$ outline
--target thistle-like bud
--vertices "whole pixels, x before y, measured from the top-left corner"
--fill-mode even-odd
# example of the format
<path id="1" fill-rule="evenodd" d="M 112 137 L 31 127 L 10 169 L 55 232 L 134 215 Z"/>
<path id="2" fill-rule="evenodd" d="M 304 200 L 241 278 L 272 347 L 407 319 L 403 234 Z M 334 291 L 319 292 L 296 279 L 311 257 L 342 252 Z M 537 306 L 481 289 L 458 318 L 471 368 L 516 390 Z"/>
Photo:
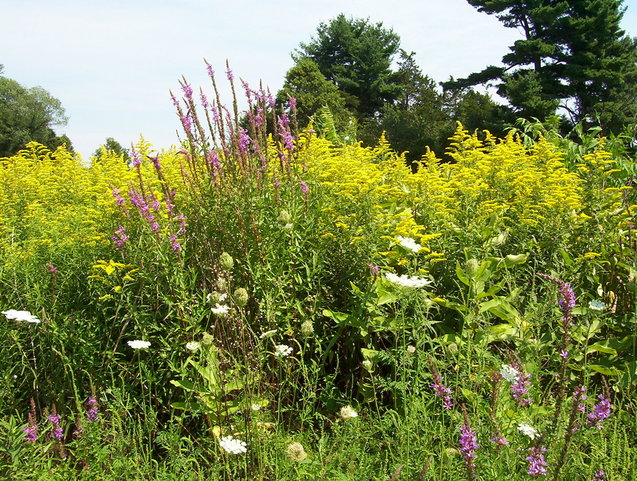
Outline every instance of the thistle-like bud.
<path id="1" fill-rule="evenodd" d="M 234 262 L 233 258 L 227 252 L 223 252 L 220 257 L 220 264 L 222 268 L 223 269 L 227 271 L 231 270 L 233 268 Z"/>
<path id="2" fill-rule="evenodd" d="M 480 266 L 480 263 L 474 258 L 473 258 L 466 261 L 466 269 L 467 273 L 470 278 L 474 278 L 477 273 Z"/>
<path id="3" fill-rule="evenodd" d="M 287 456 L 290 460 L 298 462 L 302 461 L 307 458 L 307 454 L 304 449 L 304 448 L 301 444 L 297 442 L 293 442 L 287 446 L 286 451 Z"/>
<path id="4" fill-rule="evenodd" d="M 286 210 L 282 210 L 277 218 L 277 221 L 284 225 L 289 223 L 291 221 L 291 217 L 290 213 Z"/>
<path id="5" fill-rule="evenodd" d="M 243 288 L 239 288 L 237 289 L 236 289 L 233 296 L 234 298 L 235 303 L 240 307 L 244 307 L 247 305 L 249 298 L 248 292 Z"/>
<path id="6" fill-rule="evenodd" d="M 204 332 L 202 336 L 202 344 L 209 346 L 213 344 L 214 342 L 214 337 L 210 334 L 206 332 Z"/>
<path id="7" fill-rule="evenodd" d="M 310 336 L 314 333 L 314 329 L 313 324 L 311 320 L 305 320 L 301 325 L 301 333 L 305 336 Z"/>

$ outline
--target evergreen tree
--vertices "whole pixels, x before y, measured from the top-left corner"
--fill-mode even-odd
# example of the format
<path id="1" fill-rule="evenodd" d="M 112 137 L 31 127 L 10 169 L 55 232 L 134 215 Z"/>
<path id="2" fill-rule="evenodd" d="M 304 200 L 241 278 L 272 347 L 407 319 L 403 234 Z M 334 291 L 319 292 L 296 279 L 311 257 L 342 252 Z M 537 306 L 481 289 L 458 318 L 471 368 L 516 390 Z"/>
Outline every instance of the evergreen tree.
<path id="1" fill-rule="evenodd" d="M 313 116 L 324 107 L 328 107 L 337 128 L 343 127 L 347 124 L 351 114 L 345 107 L 345 96 L 332 81 L 326 79 L 315 62 L 309 58 L 300 58 L 297 62 L 286 74 L 282 89 L 277 94 L 277 103 L 286 104 L 290 96 L 296 99 L 297 119 L 299 126 L 305 127 Z"/>
<path id="2" fill-rule="evenodd" d="M 317 30 L 317 36 L 306 44 L 302 43 L 295 56 L 297 63 L 305 57 L 314 61 L 325 78 L 336 85 L 345 94 L 346 108 L 355 113 L 358 120 L 370 119 L 378 115 L 384 103 L 396 99 L 400 92 L 400 88 L 397 84 L 391 66 L 394 57 L 399 49 L 399 36 L 390 29 L 383 28 L 382 23 L 372 24 L 367 20 L 359 19 L 349 19 L 341 14 L 327 24 L 321 23 Z"/>
<path id="3" fill-rule="evenodd" d="M 495 15 L 507 27 L 516 28 L 523 32 L 524 38 L 515 42 L 503 59 L 503 67 L 491 66 L 464 79 L 446 83 L 447 87 L 454 88 L 496 82 L 499 94 L 507 99 L 516 115 L 544 119 L 555 113 L 558 108 L 565 113 L 571 124 L 600 122 L 606 131 L 619 132 L 626 123 L 636 123 L 637 102 L 634 91 L 637 80 L 637 41 L 626 36 L 619 26 L 623 13 L 620 0 L 467 0 L 480 11 Z"/>

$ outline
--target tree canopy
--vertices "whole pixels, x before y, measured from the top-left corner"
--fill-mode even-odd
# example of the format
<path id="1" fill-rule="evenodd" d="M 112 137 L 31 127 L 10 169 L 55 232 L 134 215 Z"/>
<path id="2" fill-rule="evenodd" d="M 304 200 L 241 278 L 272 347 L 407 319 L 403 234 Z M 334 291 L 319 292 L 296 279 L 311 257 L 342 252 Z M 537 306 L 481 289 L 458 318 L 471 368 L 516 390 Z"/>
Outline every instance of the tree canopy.
<path id="1" fill-rule="evenodd" d="M 68 138 L 64 136 L 58 137 L 52 127 L 66 124 L 67 118 L 60 101 L 41 87 L 25 88 L 16 81 L 0 75 L 0 157 L 13 155 L 31 141 L 36 141 L 53 149 L 64 143 L 71 147 Z"/>
<path id="2" fill-rule="evenodd" d="M 635 124 L 637 117 L 637 97 L 634 86 L 637 81 L 637 41 L 628 37 L 619 26 L 623 13 L 621 0 L 580 0 L 576 1 L 554 0 L 467 0 L 480 11 L 494 15 L 507 27 L 516 28 L 523 33 L 524 38 L 515 42 L 502 60 L 503 66 L 490 66 L 463 79 L 446 83 L 447 87 L 455 88 L 495 82 L 500 95 L 508 100 L 516 116 L 544 119 L 558 111 L 573 125 L 579 123 L 600 123 L 605 131 L 618 132 L 627 124 Z"/>
<path id="3" fill-rule="evenodd" d="M 297 63 L 304 58 L 313 60 L 325 78 L 336 85 L 345 96 L 346 108 L 354 113 L 359 120 L 372 118 L 378 114 L 384 103 L 396 99 L 400 92 L 391 67 L 394 57 L 399 52 L 400 37 L 390 29 L 383 28 L 382 23 L 373 24 L 363 19 L 348 19 L 342 14 L 327 23 L 323 23 L 318 27 L 316 36 L 308 44 L 302 43 L 295 56 Z"/>

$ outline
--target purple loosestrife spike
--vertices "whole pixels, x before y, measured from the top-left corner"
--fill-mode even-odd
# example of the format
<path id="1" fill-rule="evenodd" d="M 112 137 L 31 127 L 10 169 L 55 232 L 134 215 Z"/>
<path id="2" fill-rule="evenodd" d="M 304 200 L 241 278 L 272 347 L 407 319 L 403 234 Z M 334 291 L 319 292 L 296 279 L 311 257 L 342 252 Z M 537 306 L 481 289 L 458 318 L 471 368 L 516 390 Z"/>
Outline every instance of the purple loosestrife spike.
<path id="1" fill-rule="evenodd" d="M 582 413 L 585 413 L 586 409 L 584 402 L 587 398 L 586 391 L 586 387 L 583 386 L 575 388 L 573 401 L 576 403 L 576 410 Z"/>
<path id="2" fill-rule="evenodd" d="M 370 269 L 370 273 L 375 276 L 379 274 L 380 270 L 380 267 L 372 263 L 369 263 L 368 266 Z"/>
<path id="3" fill-rule="evenodd" d="M 177 240 L 177 236 L 173 235 L 169 236 L 169 240 L 171 243 L 171 247 L 176 254 L 179 254 L 181 250 L 181 245 Z"/>
<path id="4" fill-rule="evenodd" d="M 226 74 L 229 81 L 232 82 L 234 79 L 234 75 L 228 64 L 226 64 Z"/>
<path id="5" fill-rule="evenodd" d="M 593 426 L 601 430 L 603 427 L 601 423 L 610 417 L 612 408 L 612 406 L 609 400 L 605 399 L 604 395 L 600 394 L 597 398 L 601 401 L 593 406 L 593 410 L 588 416 L 589 425 Z"/>
<path id="6" fill-rule="evenodd" d="M 207 97 L 203 91 L 204 90 L 200 90 L 200 93 L 201 105 L 205 108 L 203 109 L 207 109 L 209 106 L 210 105 L 208 100 Z"/>
<path id="7" fill-rule="evenodd" d="M 240 127 L 239 130 L 239 136 L 238 143 L 239 151 L 243 154 L 248 154 L 249 152 L 249 148 L 251 141 L 247 131 L 244 129 Z"/>
<path id="8" fill-rule="evenodd" d="M 606 474 L 603 470 L 599 469 L 595 474 L 592 480 L 593 481 L 605 481 L 606 479 Z"/>
<path id="9" fill-rule="evenodd" d="M 470 473 L 473 473 L 474 469 L 474 461 L 476 458 L 476 451 L 479 447 L 476 434 L 465 422 L 460 428 L 461 435 L 459 440 L 460 450 L 466 465 Z"/>
<path id="10" fill-rule="evenodd" d="M 51 437 L 57 440 L 61 440 L 63 437 L 63 430 L 60 425 L 61 415 L 57 414 L 52 414 L 48 416 L 49 422 L 53 424 L 53 430 L 51 434 Z"/>
<path id="11" fill-rule="evenodd" d="M 300 181 L 299 184 L 301 188 L 301 191 L 305 197 L 308 193 L 309 192 L 309 188 L 306 182 L 304 181 Z"/>
<path id="12" fill-rule="evenodd" d="M 450 395 L 454 392 L 444 384 L 441 377 L 438 373 L 434 373 L 433 376 L 434 383 L 429 386 L 434 390 L 434 396 L 443 398 L 443 408 L 450 411 L 453 407 L 453 402 Z"/>
<path id="13" fill-rule="evenodd" d="M 182 89 L 186 98 L 188 101 L 192 101 L 192 97 L 193 93 L 192 87 L 186 82 L 184 82 L 183 86 L 182 84 Z"/>
<path id="14" fill-rule="evenodd" d="M 518 405 L 522 407 L 528 407 L 531 403 L 531 399 L 528 395 L 528 390 L 531 385 L 530 379 L 532 374 L 524 373 L 521 366 L 517 369 L 518 373 L 515 380 L 511 385 L 511 389 L 512 397 L 517 401 Z"/>
<path id="15" fill-rule="evenodd" d="M 501 446 L 510 444 L 508 440 L 501 434 L 497 434 L 492 438 L 488 440 Z"/>
<path id="16" fill-rule="evenodd" d="M 87 410 L 87 418 L 89 422 L 94 422 L 99 420 L 99 415 L 100 411 L 97 405 L 97 399 L 91 395 L 86 402 Z"/>
<path id="17" fill-rule="evenodd" d="M 131 145 L 131 155 L 132 163 L 133 167 L 138 167 L 141 165 L 142 161 L 141 157 L 132 144 Z"/>
<path id="18" fill-rule="evenodd" d="M 536 477 L 541 476 L 545 476 L 547 473 L 546 467 L 549 465 L 545 461 L 543 453 L 546 452 L 546 448 L 543 446 L 541 447 L 534 447 L 530 448 L 531 453 L 526 459 L 529 463 L 529 465 L 527 473 L 532 476 Z"/>
<path id="19" fill-rule="evenodd" d="M 47 266 L 46 266 L 50 273 L 54 275 L 57 274 L 58 270 L 59 269 L 51 264 L 47 264 Z"/>

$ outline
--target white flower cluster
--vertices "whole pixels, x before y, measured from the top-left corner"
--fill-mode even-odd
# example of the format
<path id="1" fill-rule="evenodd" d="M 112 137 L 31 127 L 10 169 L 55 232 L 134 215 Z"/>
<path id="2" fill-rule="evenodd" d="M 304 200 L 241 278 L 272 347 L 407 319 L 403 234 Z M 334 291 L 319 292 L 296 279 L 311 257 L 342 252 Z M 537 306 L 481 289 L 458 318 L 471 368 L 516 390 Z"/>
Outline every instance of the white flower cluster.
<path id="1" fill-rule="evenodd" d="M 127 344 L 133 349 L 144 349 L 148 348 L 152 345 L 149 341 L 139 340 L 131 340 L 133 341 L 128 341 Z"/>
<path id="2" fill-rule="evenodd" d="M 285 345 L 281 344 L 283 345 L 276 345 L 275 348 L 274 355 L 278 357 L 286 357 L 293 353 L 293 348 L 289 346 Z"/>
<path id="3" fill-rule="evenodd" d="M 358 414 L 351 406 L 347 405 L 348 406 L 343 406 L 340 410 L 339 414 L 341 418 L 341 419 L 346 420 L 358 417 Z"/>
<path id="4" fill-rule="evenodd" d="M 227 305 L 226 305 L 218 303 L 214 306 L 216 307 L 211 308 L 211 312 L 216 315 L 224 315 L 228 313 L 230 309 L 231 308 Z"/>
<path id="5" fill-rule="evenodd" d="M 517 429 L 532 440 L 533 440 L 538 436 L 538 432 L 536 429 L 529 425 L 524 423 L 519 423 Z"/>
<path id="6" fill-rule="evenodd" d="M 200 343 L 196 342 L 197 341 L 194 341 L 186 343 L 186 349 L 187 349 L 194 352 L 194 351 L 198 350 L 201 346 Z"/>
<path id="7" fill-rule="evenodd" d="M 388 281 L 397 286 L 407 288 L 419 288 L 424 287 L 432 283 L 432 281 L 428 279 L 416 276 L 399 275 L 389 272 L 388 271 L 385 275 Z"/>
<path id="8" fill-rule="evenodd" d="M 502 365 L 500 372 L 500 374 L 502 378 L 509 382 L 515 382 L 519 373 L 513 366 L 509 365 Z"/>
<path id="9" fill-rule="evenodd" d="M 221 448 L 228 453 L 233 454 L 239 454 L 247 452 L 247 446 L 246 442 L 242 441 L 231 436 L 226 436 L 221 438 L 219 442 Z"/>
<path id="10" fill-rule="evenodd" d="M 20 311 L 11 309 L 6 311 L 1 311 L 6 317 L 7 319 L 12 320 L 31 323 L 38 323 L 42 322 L 35 316 L 28 311 Z"/>
<path id="11" fill-rule="evenodd" d="M 419 252 L 422 248 L 423 247 L 419 244 L 412 238 L 400 236 L 397 236 L 397 240 L 398 240 L 400 245 L 405 248 L 415 253 Z"/>

